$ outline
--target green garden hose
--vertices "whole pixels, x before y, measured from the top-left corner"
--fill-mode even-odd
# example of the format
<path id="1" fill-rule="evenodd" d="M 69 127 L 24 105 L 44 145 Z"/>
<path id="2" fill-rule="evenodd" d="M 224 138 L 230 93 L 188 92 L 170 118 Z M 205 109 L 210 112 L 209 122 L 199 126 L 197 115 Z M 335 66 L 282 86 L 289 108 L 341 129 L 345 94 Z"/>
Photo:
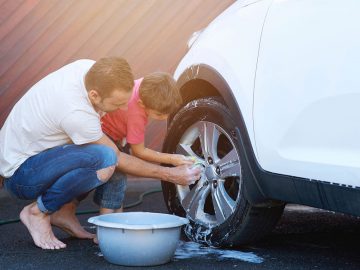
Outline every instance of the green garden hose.
<path id="1" fill-rule="evenodd" d="M 162 189 L 152 189 L 145 192 L 141 193 L 138 200 L 132 203 L 125 205 L 124 204 L 124 209 L 128 209 L 136 206 L 141 204 L 143 201 L 144 196 L 151 195 L 149 194 L 157 193 L 162 191 Z M 0 220 L 0 226 L 15 223 L 20 222 L 20 219 L 11 219 L 7 220 Z M 88 210 L 86 211 L 82 211 L 76 212 L 76 215 L 95 214 L 99 212 L 99 210 Z"/>

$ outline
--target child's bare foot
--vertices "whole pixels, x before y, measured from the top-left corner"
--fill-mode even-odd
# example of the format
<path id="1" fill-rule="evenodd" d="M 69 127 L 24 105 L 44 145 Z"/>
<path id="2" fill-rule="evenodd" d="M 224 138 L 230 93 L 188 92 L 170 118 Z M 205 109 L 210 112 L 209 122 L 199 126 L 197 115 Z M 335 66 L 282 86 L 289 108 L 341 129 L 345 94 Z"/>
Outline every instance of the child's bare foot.
<path id="1" fill-rule="evenodd" d="M 92 239 L 96 236 L 95 235 L 88 232 L 83 228 L 79 222 L 79 221 L 75 215 L 76 209 L 76 205 L 73 201 L 69 203 L 64 205 L 61 209 L 56 212 L 53 213 L 50 218 L 51 224 L 57 227 L 58 227 L 71 235 L 71 236 L 84 239 Z"/>
<path id="2" fill-rule="evenodd" d="M 56 238 L 52 231 L 50 223 L 50 219 L 49 215 L 42 213 L 37 206 L 36 202 L 35 202 L 23 208 L 20 214 L 20 218 L 23 224 L 26 226 L 30 233 L 36 246 L 37 246 L 43 249 L 58 249 L 65 248 L 67 244 L 65 244 Z"/>
<path id="3" fill-rule="evenodd" d="M 99 243 L 98 244 L 98 239 L 96 235 L 93 239 L 93 242 L 98 245 Z"/>

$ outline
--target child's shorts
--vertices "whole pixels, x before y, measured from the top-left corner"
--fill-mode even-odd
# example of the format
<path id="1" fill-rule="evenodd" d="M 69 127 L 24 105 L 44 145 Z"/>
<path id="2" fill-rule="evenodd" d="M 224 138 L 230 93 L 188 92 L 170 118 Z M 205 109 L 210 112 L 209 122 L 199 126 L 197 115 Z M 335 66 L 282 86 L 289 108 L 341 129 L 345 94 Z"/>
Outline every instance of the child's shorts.
<path id="1" fill-rule="evenodd" d="M 126 174 L 116 170 L 110 179 L 104 184 L 96 188 L 95 193 L 93 198 L 94 202 L 102 208 L 114 209 L 118 209 L 122 206 L 125 195 L 126 188 L 127 184 L 127 178 Z"/>

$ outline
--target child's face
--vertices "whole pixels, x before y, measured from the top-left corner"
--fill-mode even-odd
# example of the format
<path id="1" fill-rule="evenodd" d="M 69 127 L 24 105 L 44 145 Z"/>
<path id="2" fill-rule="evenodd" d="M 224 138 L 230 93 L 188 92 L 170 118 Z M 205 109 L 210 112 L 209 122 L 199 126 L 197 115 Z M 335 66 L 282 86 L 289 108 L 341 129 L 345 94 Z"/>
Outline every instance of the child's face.
<path id="1" fill-rule="evenodd" d="M 165 114 L 158 112 L 158 111 L 146 108 L 145 107 L 145 111 L 149 118 L 156 120 L 166 120 L 168 118 L 169 114 Z"/>

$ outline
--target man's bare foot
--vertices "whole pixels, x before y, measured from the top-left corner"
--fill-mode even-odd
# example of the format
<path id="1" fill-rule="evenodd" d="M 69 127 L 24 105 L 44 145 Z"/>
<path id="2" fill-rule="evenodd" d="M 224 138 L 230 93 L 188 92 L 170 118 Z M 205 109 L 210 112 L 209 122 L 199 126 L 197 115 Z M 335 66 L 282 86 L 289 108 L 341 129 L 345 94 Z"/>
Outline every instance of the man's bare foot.
<path id="1" fill-rule="evenodd" d="M 77 218 L 75 215 L 76 209 L 76 204 L 73 202 L 69 202 L 71 203 L 66 204 L 59 210 L 51 215 L 50 220 L 51 224 L 57 227 L 58 227 L 71 235 L 71 236 L 84 239 L 92 239 L 96 236 L 95 235 L 88 232 L 82 227 Z"/>
<path id="2" fill-rule="evenodd" d="M 35 202 L 23 208 L 20 214 L 20 218 L 23 224 L 26 226 L 30 233 L 36 246 L 37 246 L 43 249 L 58 249 L 65 248 L 67 244 L 65 244 L 56 238 L 52 231 L 50 223 L 50 219 L 49 215 L 42 213 L 39 209 L 36 202 Z"/>

